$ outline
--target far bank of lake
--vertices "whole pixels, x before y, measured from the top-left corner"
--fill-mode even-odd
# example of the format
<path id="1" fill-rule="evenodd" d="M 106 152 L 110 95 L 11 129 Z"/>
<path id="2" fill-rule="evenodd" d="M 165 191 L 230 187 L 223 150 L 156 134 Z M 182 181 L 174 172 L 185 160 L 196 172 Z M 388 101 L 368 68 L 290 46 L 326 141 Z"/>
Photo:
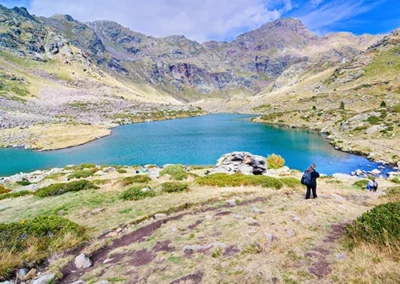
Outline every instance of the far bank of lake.
<path id="1" fill-rule="evenodd" d="M 100 164 L 138 165 L 151 164 L 163 165 L 168 163 L 190 165 L 214 165 L 217 159 L 223 154 L 235 151 L 244 151 L 263 156 L 274 153 L 281 155 L 285 158 L 287 167 L 303 170 L 311 163 L 315 163 L 319 171 L 326 174 L 339 173 L 349 173 L 357 169 L 371 170 L 379 165 L 369 161 L 364 157 L 353 155 L 335 150 L 321 134 L 311 131 L 296 129 L 288 129 L 255 123 L 251 122 L 252 115 L 227 114 L 215 114 L 210 115 L 183 119 L 141 123 L 121 126 L 113 129 L 111 135 L 84 145 L 56 151 L 44 152 L 10 148 L 0 149 L 0 176 L 6 176 L 21 172 L 27 172 L 45 168 L 62 167 L 71 164 L 91 163 Z"/>

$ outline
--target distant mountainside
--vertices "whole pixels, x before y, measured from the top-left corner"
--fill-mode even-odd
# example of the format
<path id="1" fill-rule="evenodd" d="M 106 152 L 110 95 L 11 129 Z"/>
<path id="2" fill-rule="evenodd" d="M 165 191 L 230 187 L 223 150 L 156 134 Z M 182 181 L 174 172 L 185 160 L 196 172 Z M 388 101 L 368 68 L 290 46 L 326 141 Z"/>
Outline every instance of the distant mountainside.
<path id="1" fill-rule="evenodd" d="M 379 40 L 382 36 L 365 35 L 358 37 L 348 33 L 336 33 L 320 37 L 310 32 L 299 20 L 289 18 L 276 20 L 250 32 L 240 35 L 233 42 L 220 42 L 212 41 L 201 44 L 181 36 L 174 35 L 161 38 L 156 38 L 132 31 L 114 22 L 102 21 L 84 23 L 74 20 L 70 15 L 58 15 L 48 18 L 31 16 L 24 8 L 9 9 L 0 7 L 2 29 L 0 43 L 1 47 L 21 56 L 28 56 L 36 60 L 46 60 L 63 51 L 69 59 L 63 63 L 73 60 L 88 61 L 93 68 L 98 68 L 121 81 L 129 81 L 141 84 L 147 84 L 182 101 L 193 101 L 209 97 L 220 97 L 232 93 L 255 94 L 268 86 L 287 69 L 295 65 L 300 72 L 305 72 L 316 65 L 322 66 L 325 62 L 328 66 L 347 61 Z M 72 46 L 84 53 L 67 53 Z"/>

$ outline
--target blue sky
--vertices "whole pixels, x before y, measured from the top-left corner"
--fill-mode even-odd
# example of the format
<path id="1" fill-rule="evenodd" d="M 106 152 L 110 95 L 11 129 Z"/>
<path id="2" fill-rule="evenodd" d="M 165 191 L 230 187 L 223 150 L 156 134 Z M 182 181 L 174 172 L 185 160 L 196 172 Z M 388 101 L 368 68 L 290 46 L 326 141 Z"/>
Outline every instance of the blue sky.
<path id="1" fill-rule="evenodd" d="M 159 37 L 174 34 L 181 34 L 201 42 L 212 39 L 219 40 L 231 40 L 241 33 L 257 28 L 266 23 L 282 17 L 291 17 L 300 18 L 305 25 L 312 31 L 320 35 L 331 32 L 348 31 L 358 35 L 365 33 L 387 33 L 400 26 L 400 0 L 258 0 L 120 0 L 114 2 L 106 0 L 0 0 L 0 4 L 10 7 L 17 6 L 24 6 L 33 14 L 40 16 L 50 16 L 57 13 L 68 14 L 81 21 L 106 20 L 113 20 L 135 31 Z"/>

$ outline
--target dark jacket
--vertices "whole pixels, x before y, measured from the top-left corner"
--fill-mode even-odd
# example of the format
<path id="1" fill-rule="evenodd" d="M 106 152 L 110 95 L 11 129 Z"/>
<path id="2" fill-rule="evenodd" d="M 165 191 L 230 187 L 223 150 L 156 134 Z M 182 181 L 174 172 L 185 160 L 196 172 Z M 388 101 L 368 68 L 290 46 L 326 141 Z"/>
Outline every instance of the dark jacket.
<path id="1" fill-rule="evenodd" d="M 313 170 L 311 173 L 311 187 L 315 187 L 317 186 L 316 179 L 320 177 L 320 175 L 317 171 Z"/>

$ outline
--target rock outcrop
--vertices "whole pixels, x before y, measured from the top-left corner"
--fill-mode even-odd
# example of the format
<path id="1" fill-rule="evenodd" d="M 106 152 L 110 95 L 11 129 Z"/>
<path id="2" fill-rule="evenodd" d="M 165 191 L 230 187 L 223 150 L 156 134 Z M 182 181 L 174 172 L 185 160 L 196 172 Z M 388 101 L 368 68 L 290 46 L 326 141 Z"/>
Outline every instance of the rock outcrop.
<path id="1" fill-rule="evenodd" d="M 267 169 L 267 163 L 266 158 L 246 152 L 234 152 L 223 155 L 219 158 L 214 169 L 210 170 L 209 173 L 228 173 L 226 174 L 242 173 L 248 175 L 252 174 L 257 175 L 266 173 Z"/>

